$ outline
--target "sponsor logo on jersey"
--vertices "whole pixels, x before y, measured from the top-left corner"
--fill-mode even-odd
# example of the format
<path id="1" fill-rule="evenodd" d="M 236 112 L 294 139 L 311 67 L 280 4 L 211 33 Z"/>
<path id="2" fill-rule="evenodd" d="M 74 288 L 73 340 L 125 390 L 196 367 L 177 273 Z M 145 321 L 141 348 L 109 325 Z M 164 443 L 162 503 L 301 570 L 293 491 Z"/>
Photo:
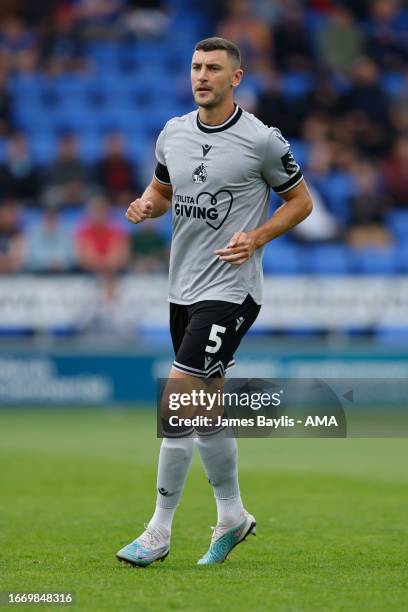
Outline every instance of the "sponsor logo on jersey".
<path id="1" fill-rule="evenodd" d="M 233 196 L 231 192 L 225 188 L 213 194 L 203 191 L 195 199 L 193 196 L 177 194 L 174 199 L 174 211 L 175 215 L 193 219 L 201 219 L 205 221 L 209 227 L 217 231 L 226 220 L 231 210 L 233 202 Z M 223 209 L 220 211 L 220 201 L 223 201 Z"/>
<path id="2" fill-rule="evenodd" d="M 203 162 L 193 171 L 192 176 L 194 183 L 203 183 L 206 181 L 207 177 L 207 172 Z"/>
<path id="3" fill-rule="evenodd" d="M 293 174 L 298 170 L 298 166 L 290 150 L 281 158 L 281 159 L 285 172 L 289 175 Z"/>
<path id="4" fill-rule="evenodd" d="M 204 144 L 203 146 L 202 144 L 203 157 L 206 157 L 207 153 L 208 154 L 212 147 L 212 145 Z"/>

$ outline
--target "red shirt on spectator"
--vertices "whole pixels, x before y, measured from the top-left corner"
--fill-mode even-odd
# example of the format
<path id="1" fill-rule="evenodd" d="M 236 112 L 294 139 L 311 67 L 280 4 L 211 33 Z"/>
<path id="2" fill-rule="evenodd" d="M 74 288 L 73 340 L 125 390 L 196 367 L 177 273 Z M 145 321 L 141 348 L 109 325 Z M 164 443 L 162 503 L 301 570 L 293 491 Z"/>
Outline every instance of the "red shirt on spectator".
<path id="1" fill-rule="evenodd" d="M 125 232 L 109 219 L 110 208 L 104 198 L 100 196 L 96 196 L 91 200 L 89 208 L 89 217 L 80 228 L 77 235 L 78 260 L 81 268 L 87 271 L 103 273 L 116 272 L 124 268 L 128 262 L 129 248 L 128 238 Z"/>

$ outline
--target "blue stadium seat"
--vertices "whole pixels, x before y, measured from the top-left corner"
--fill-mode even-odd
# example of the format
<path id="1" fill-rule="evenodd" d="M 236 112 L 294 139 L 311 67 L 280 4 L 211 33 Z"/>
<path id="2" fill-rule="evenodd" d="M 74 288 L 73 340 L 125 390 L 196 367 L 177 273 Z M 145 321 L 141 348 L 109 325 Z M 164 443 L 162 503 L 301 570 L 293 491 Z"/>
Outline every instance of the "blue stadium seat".
<path id="1" fill-rule="evenodd" d="M 369 247 L 371 248 L 357 249 L 352 249 L 352 255 L 355 271 L 364 274 L 373 275 L 377 274 L 382 275 L 391 275 L 396 273 L 398 268 L 397 253 L 395 247 L 379 248 Z"/>
<path id="2" fill-rule="evenodd" d="M 164 61 L 164 66 L 167 68 L 172 65 L 176 67 L 175 73 L 184 76 L 189 73 L 191 58 L 192 47 L 189 42 L 187 46 L 184 41 L 174 40 L 172 43 L 171 48 L 168 49 L 168 52 Z"/>
<path id="3" fill-rule="evenodd" d="M 157 232 L 170 242 L 172 235 L 172 221 L 171 210 L 169 212 L 155 220 L 155 228 Z"/>
<path id="4" fill-rule="evenodd" d="M 43 81 L 38 73 L 20 73 L 16 72 L 11 79 L 11 91 L 14 96 L 26 98 L 39 98 L 41 94 L 43 86 Z"/>
<path id="5" fill-rule="evenodd" d="M 69 131 L 80 132 L 84 129 L 95 123 L 93 114 L 88 112 L 86 106 L 71 104 L 68 99 L 63 102 L 65 103 L 60 104 L 54 109 L 50 109 L 49 112 L 50 120 L 56 131 Z"/>
<path id="6" fill-rule="evenodd" d="M 332 173 L 320 179 L 315 179 L 315 186 L 322 195 L 330 211 L 339 219 L 345 223 L 348 222 L 350 214 L 350 202 L 355 193 L 355 187 L 353 179 L 348 173 L 342 172 L 332 172 Z"/>
<path id="7" fill-rule="evenodd" d="M 387 224 L 390 230 L 393 234 L 396 239 L 402 242 L 407 242 L 408 236 L 408 210 L 394 210 L 389 213 L 387 217 Z"/>
<path id="8" fill-rule="evenodd" d="M 102 135 L 98 130 L 92 129 L 81 130 L 79 142 L 79 152 L 81 160 L 85 163 L 92 164 L 96 162 L 101 158 L 103 150 Z"/>
<path id="9" fill-rule="evenodd" d="M 256 97 L 260 94 L 265 91 L 266 87 L 265 79 L 259 74 L 255 73 L 246 75 L 243 83 L 239 88 L 243 87 L 255 93 Z"/>
<path id="10" fill-rule="evenodd" d="M 7 142 L 5 138 L 1 137 L 0 138 L 0 163 L 2 163 L 6 160 L 7 154 Z"/>
<path id="11" fill-rule="evenodd" d="M 309 152 L 309 148 L 305 143 L 300 140 L 294 139 L 290 139 L 290 143 L 292 152 L 294 157 L 301 168 L 305 167 L 308 161 Z"/>
<path id="12" fill-rule="evenodd" d="M 149 131 L 149 122 L 136 106 L 114 106 L 105 108 L 96 109 L 93 116 L 94 127 L 105 133 L 111 131 L 121 131 L 125 133 L 131 132 L 132 134 L 143 135 Z"/>
<path id="13" fill-rule="evenodd" d="M 408 242 L 403 243 L 397 243 L 396 248 L 396 261 L 397 271 L 400 273 L 408 273 Z"/>
<path id="14" fill-rule="evenodd" d="M 131 134 L 126 134 L 127 146 L 127 150 L 129 157 L 130 161 L 136 164 L 144 165 L 147 156 L 151 155 L 153 160 L 153 145 L 151 139 L 142 133 L 138 134 L 133 133 L 133 137 Z"/>
<path id="15" fill-rule="evenodd" d="M 301 270 L 300 262 L 301 260 L 301 253 L 298 247 L 295 245 L 288 243 L 271 242 L 265 247 L 263 259 L 263 269 L 266 274 L 298 274 Z"/>
<path id="16" fill-rule="evenodd" d="M 352 264 L 350 252 L 347 246 L 339 244 L 334 245 L 326 245 L 310 246 L 305 253 L 305 263 L 306 271 L 315 274 L 329 275 L 334 274 L 338 275 L 347 274 L 351 271 Z"/>
<path id="17" fill-rule="evenodd" d="M 77 75 L 69 74 L 64 74 L 56 78 L 50 79 L 47 83 L 47 89 L 56 96 L 61 103 L 82 104 L 84 101 L 86 89 L 86 79 Z"/>
<path id="18" fill-rule="evenodd" d="M 282 78 L 282 92 L 284 97 L 290 99 L 295 99 L 303 97 L 309 94 L 313 87 L 313 78 L 311 74 L 306 72 L 286 72 Z"/>
<path id="19" fill-rule="evenodd" d="M 31 130 L 35 126 L 41 127 L 46 127 L 49 120 L 48 114 L 47 114 L 39 100 L 40 99 L 26 97 L 16 99 L 12 109 L 14 122 L 19 129 L 26 130 Z"/>
<path id="20" fill-rule="evenodd" d="M 176 115 L 180 115 L 180 109 L 179 105 L 174 106 L 169 104 L 163 103 L 165 104 L 160 104 L 151 106 L 148 113 L 147 111 L 144 115 L 144 123 L 146 130 L 152 134 L 155 132 L 159 132 L 164 126 L 167 121 Z"/>
<path id="21" fill-rule="evenodd" d="M 139 69 L 142 70 L 149 67 L 151 71 L 153 64 L 156 71 L 157 66 L 164 65 L 172 44 L 165 40 L 161 41 L 156 40 L 152 41 L 144 40 L 146 41 L 140 41 L 130 46 L 125 46 L 122 50 L 122 56 L 126 52 L 137 64 Z"/>
<path id="22" fill-rule="evenodd" d="M 55 159 L 55 157 L 57 146 L 55 133 L 48 130 L 41 130 L 37 131 L 33 130 L 29 135 L 30 141 L 30 147 L 36 164 L 43 166 L 48 165 Z"/>
<path id="23" fill-rule="evenodd" d="M 87 83 L 86 90 L 86 100 L 87 104 L 95 105 L 102 104 L 108 105 L 117 98 L 122 98 L 127 95 L 132 91 L 133 81 L 129 79 L 108 72 L 98 78 L 99 79 L 93 79 Z"/>
<path id="24" fill-rule="evenodd" d="M 86 81 L 84 85 L 84 105 L 91 111 L 96 107 L 102 106 L 106 104 L 106 88 L 99 78 L 90 77 Z"/>
<path id="25" fill-rule="evenodd" d="M 90 60 L 97 70 L 99 70 L 110 73 L 119 72 L 120 62 L 120 48 L 118 43 L 105 41 L 103 42 L 94 42 L 86 44 L 85 53 L 86 57 Z"/>
<path id="26" fill-rule="evenodd" d="M 381 84 L 386 94 L 392 97 L 398 97 L 403 95 L 405 91 L 406 87 L 406 75 L 402 72 L 389 72 L 382 75 L 381 80 Z"/>
<path id="27" fill-rule="evenodd" d="M 176 75 L 166 73 L 165 68 L 161 66 L 159 70 L 156 66 L 154 70 L 152 70 L 151 66 L 144 66 L 142 70 L 137 71 L 134 76 L 130 81 L 129 87 L 131 91 L 143 92 L 154 95 L 157 99 L 161 99 L 165 98 L 168 102 L 171 102 L 176 94 L 176 87 L 177 79 Z"/>

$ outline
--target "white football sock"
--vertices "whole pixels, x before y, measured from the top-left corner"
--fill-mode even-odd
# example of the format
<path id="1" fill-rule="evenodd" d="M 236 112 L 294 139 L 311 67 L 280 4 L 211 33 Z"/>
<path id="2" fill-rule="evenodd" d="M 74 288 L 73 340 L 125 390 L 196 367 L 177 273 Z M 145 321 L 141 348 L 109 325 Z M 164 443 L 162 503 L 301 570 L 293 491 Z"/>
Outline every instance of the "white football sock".
<path id="1" fill-rule="evenodd" d="M 219 498 L 216 495 L 215 497 L 217 508 L 217 523 L 220 523 L 228 525 L 236 525 L 239 521 L 244 520 L 244 510 L 241 498 L 239 492 L 238 495 L 234 497 L 225 499 Z"/>
<path id="2" fill-rule="evenodd" d="M 158 465 L 156 509 L 148 525 L 169 531 L 170 532 L 175 511 L 179 501 L 191 462 L 195 440 L 191 437 L 183 438 L 164 438 L 161 445 Z"/>
<path id="3" fill-rule="evenodd" d="M 244 517 L 244 510 L 240 494 L 238 479 L 237 450 L 237 443 L 235 437 L 226 437 L 227 429 L 212 435 L 200 436 L 195 439 L 206 473 L 213 488 L 217 506 L 218 523 L 229 524 L 235 525 Z"/>

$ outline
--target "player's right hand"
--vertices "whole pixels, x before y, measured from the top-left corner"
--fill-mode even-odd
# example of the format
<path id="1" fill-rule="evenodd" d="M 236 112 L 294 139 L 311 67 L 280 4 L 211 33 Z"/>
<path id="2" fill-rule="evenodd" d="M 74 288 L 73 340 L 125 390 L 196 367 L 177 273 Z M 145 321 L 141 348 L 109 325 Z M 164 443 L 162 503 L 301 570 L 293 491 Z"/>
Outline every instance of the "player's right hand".
<path id="1" fill-rule="evenodd" d="M 126 219 L 131 222 L 136 224 L 141 222 L 146 219 L 151 217 L 153 210 L 153 204 L 149 200 L 145 200 L 141 198 L 138 198 L 130 204 L 125 214 Z"/>

